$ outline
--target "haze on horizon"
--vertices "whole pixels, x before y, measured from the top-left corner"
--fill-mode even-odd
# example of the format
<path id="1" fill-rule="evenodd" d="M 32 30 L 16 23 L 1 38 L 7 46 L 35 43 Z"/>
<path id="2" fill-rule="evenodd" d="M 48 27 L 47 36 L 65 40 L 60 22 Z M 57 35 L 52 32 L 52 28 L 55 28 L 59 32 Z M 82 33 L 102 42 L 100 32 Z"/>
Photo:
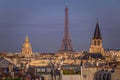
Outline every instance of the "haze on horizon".
<path id="1" fill-rule="evenodd" d="M 64 20 L 65 15 L 64 10 L 66 5 L 65 0 L 0 0 L 0 52 L 21 52 L 22 46 L 25 40 L 26 34 L 28 34 L 30 41 L 31 45 L 32 43 L 33 52 L 55 52 L 60 49 L 63 37 L 64 27 Z M 72 0 L 68 0 L 67 4 L 69 9 L 69 23 L 70 35 L 72 42 L 72 47 L 76 50 L 74 51 L 88 50 L 92 39 L 95 28 L 96 22 L 96 18 L 98 18 L 100 28 L 102 36 L 103 42 L 103 47 L 106 49 L 120 49 L 120 36 L 119 38 L 120 30 L 120 0 Z"/>

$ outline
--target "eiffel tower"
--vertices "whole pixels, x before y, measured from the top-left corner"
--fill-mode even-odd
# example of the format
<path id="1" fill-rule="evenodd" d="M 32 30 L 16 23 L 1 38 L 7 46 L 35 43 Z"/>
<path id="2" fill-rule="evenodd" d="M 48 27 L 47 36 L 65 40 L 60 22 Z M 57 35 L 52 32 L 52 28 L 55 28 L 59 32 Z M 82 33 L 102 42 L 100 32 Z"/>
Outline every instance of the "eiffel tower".
<path id="1" fill-rule="evenodd" d="M 68 23 L 69 25 L 68 20 L 68 7 L 66 5 L 65 12 L 65 23 L 64 36 L 62 41 L 61 50 L 60 48 L 59 52 L 66 53 L 71 53 L 75 51 L 72 49 L 71 41 L 69 33 L 69 27 Z"/>

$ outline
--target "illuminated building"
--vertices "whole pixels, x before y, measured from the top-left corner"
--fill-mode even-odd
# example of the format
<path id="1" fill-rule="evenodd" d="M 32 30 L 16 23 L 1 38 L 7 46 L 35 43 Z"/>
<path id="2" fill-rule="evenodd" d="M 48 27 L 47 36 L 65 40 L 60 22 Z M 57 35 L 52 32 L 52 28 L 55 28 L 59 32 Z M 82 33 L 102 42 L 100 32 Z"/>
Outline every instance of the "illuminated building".
<path id="1" fill-rule="evenodd" d="M 22 54 L 26 57 L 30 57 L 32 54 L 32 48 L 30 43 L 29 40 L 29 39 L 27 35 L 26 38 L 22 48 Z"/>

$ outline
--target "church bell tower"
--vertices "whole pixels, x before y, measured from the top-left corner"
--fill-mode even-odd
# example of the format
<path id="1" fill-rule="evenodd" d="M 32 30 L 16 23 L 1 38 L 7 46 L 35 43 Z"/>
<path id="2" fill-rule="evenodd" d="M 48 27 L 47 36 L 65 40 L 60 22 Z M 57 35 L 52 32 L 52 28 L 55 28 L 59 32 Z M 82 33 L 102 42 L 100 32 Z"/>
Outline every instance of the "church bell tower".
<path id="1" fill-rule="evenodd" d="M 98 19 L 96 25 L 95 29 L 94 36 L 93 36 L 91 44 L 89 50 L 90 53 L 102 53 L 100 54 L 104 55 L 104 48 L 102 46 L 102 39 L 99 26 Z"/>

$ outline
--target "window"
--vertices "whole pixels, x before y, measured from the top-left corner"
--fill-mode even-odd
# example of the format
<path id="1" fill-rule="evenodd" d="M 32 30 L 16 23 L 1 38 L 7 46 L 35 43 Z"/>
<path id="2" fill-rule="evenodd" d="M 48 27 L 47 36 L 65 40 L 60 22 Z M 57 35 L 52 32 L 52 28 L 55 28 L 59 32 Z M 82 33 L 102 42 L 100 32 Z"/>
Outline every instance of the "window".
<path id="1" fill-rule="evenodd" d="M 96 47 L 96 41 L 95 39 L 94 44 Z"/>

